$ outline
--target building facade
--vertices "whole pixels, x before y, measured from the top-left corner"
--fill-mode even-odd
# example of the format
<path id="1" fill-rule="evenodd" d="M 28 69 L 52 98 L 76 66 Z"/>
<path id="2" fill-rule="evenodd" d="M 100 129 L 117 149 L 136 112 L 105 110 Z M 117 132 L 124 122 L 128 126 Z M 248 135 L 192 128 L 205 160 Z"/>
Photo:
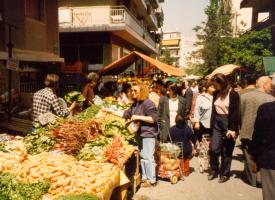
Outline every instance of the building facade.
<path id="1" fill-rule="evenodd" d="M 159 40 L 159 36 L 156 32 L 160 25 L 161 13 L 157 13 L 159 5 L 158 0 L 135 0 L 131 1 L 123 0 L 97 0 L 93 1 L 59 0 L 59 23 L 61 56 L 64 57 L 67 64 L 72 64 L 80 61 L 87 71 L 96 71 L 129 53 L 134 50 L 139 51 L 148 55 L 155 55 L 158 53 L 157 44 Z"/>
<path id="2" fill-rule="evenodd" d="M 232 13 L 233 17 L 232 19 L 233 35 L 236 36 L 240 35 L 243 32 L 251 28 L 252 9 L 253 8 L 245 8 L 241 9 L 240 4 L 242 0 L 232 0 Z"/>
<path id="3" fill-rule="evenodd" d="M 251 28 L 253 30 L 260 30 L 264 28 L 270 28 L 272 35 L 272 39 L 273 53 L 275 56 L 275 1 L 273 0 L 261 0 L 263 1 L 255 0 L 242 0 L 240 6 L 243 9 L 248 8 L 252 8 Z"/>
<path id="4" fill-rule="evenodd" d="M 162 53 L 161 57 L 163 58 L 167 52 L 173 59 L 173 65 L 176 66 L 182 66 L 182 61 L 181 42 L 181 33 L 176 31 L 171 31 L 173 32 L 164 32 L 161 44 Z"/>
<path id="5" fill-rule="evenodd" d="M 11 88 L 20 95 L 20 106 L 25 107 L 31 107 L 32 93 L 43 87 L 43 80 L 46 73 L 58 71 L 58 63 L 65 60 L 59 56 L 59 44 L 58 21 L 58 4 L 57 0 L 45 1 L 47 0 L 0 0 L 0 95 L 7 92 L 9 87 L 7 64 L 10 56 L 9 49 L 12 54 L 12 61 L 15 63 L 11 78 Z M 7 43 L 12 44 L 8 48 Z M 6 101 L 2 99 L 2 103 Z"/>

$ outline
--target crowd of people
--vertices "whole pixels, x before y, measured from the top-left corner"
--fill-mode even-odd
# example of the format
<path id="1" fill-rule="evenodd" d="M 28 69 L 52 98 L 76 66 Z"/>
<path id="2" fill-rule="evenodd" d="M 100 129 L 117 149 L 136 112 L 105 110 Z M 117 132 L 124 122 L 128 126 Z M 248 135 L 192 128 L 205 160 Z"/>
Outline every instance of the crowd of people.
<path id="1" fill-rule="evenodd" d="M 157 181 L 156 174 L 156 165 L 155 154 L 157 142 L 181 142 L 185 158 L 179 162 L 184 176 L 189 176 L 189 161 L 195 153 L 196 144 L 201 141 L 203 134 L 209 134 L 211 138 L 209 150 L 210 164 L 210 169 L 208 177 L 209 181 L 219 177 L 219 183 L 223 183 L 229 180 L 231 175 L 231 163 L 237 137 L 241 139 L 241 147 L 244 157 L 244 173 L 249 183 L 254 186 L 262 185 L 264 199 L 275 199 L 274 187 L 275 179 L 275 126 L 273 122 L 275 118 L 275 99 L 272 95 L 272 79 L 266 75 L 260 77 L 252 73 L 245 74 L 237 88 L 232 78 L 219 73 L 208 79 L 189 82 L 174 82 L 157 80 L 148 84 L 140 81 L 135 83 L 109 81 L 104 83 L 100 81 L 98 75 L 90 72 L 87 76 L 87 83 L 83 90 L 83 95 L 86 99 L 85 103 L 86 107 L 94 103 L 93 100 L 96 94 L 102 97 L 115 96 L 121 105 L 131 103 L 131 107 L 123 111 L 116 111 L 108 109 L 102 110 L 131 120 L 137 128 L 137 133 L 140 137 L 142 142 L 140 147 L 142 175 L 142 187 L 148 187 L 156 185 Z M 34 117 L 53 108 L 56 115 L 65 116 L 72 110 L 75 105 L 71 105 L 68 109 L 64 110 L 57 105 L 55 92 L 58 84 L 58 78 L 54 75 L 47 75 L 45 82 L 45 88 L 35 93 L 33 108 Z"/>

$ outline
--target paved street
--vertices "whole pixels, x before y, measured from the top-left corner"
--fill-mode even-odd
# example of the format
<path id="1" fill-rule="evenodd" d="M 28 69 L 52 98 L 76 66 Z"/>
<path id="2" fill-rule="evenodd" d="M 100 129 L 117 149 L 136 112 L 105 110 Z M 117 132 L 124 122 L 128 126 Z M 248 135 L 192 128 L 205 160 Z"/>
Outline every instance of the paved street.
<path id="1" fill-rule="evenodd" d="M 252 187 L 245 183 L 242 179 L 242 173 L 243 167 L 241 150 L 236 146 L 234 153 L 234 160 L 232 164 L 232 175 L 229 181 L 222 184 L 218 183 L 218 179 L 211 181 L 207 181 L 207 174 L 200 174 L 198 171 L 198 163 L 197 158 L 193 158 L 191 162 L 191 167 L 194 171 L 183 181 L 181 181 L 174 185 L 167 181 L 159 181 L 157 186 L 153 188 L 142 188 L 138 191 L 134 197 L 135 200 L 166 200 L 170 199 L 177 200 L 262 200 L 261 189 L 256 188 Z"/>

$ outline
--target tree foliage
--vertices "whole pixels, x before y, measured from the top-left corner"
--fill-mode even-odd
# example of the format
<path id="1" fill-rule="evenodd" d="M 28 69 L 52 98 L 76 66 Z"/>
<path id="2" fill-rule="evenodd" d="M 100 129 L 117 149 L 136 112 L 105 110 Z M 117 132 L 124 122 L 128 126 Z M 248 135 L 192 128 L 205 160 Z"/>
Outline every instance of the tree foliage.
<path id="1" fill-rule="evenodd" d="M 232 32 L 232 26 L 231 22 L 232 18 L 231 9 L 231 0 L 210 0 L 210 4 L 206 7 L 205 12 L 208 18 L 207 22 L 203 22 L 201 26 L 197 26 L 193 29 L 197 32 L 197 41 L 195 45 L 198 49 L 190 54 L 189 65 L 193 73 L 202 74 L 208 74 L 218 67 L 225 64 L 237 64 L 244 67 L 247 67 L 253 70 L 260 71 L 262 64 L 262 57 L 265 56 L 272 55 L 271 50 L 271 35 L 269 30 L 255 31 L 248 32 L 237 38 L 233 37 Z"/>
<path id="2" fill-rule="evenodd" d="M 176 61 L 178 60 L 174 57 L 172 57 L 170 52 L 169 49 L 165 48 L 162 52 L 161 56 L 160 61 L 169 65 L 171 65 L 178 66 L 180 64 Z"/>

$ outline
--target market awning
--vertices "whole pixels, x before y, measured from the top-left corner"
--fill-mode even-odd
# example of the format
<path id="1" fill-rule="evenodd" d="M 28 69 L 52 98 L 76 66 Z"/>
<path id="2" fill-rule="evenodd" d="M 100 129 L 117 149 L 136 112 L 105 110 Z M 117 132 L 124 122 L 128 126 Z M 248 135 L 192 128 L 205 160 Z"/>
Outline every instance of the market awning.
<path id="1" fill-rule="evenodd" d="M 129 54 L 114 62 L 103 68 L 100 72 L 101 75 L 116 75 L 121 73 L 129 67 L 136 61 L 139 59 L 142 59 L 147 62 L 151 65 L 168 74 L 175 76 L 185 76 L 185 74 L 186 74 L 184 70 L 176 67 L 171 66 L 156 60 L 148 56 L 143 54 L 136 51 L 134 51 Z"/>
<path id="2" fill-rule="evenodd" d="M 64 62 L 64 58 L 62 58 L 55 54 L 46 52 L 35 51 L 19 49 L 13 49 L 13 59 L 21 61 L 38 62 Z M 0 60 L 7 60 L 8 56 L 8 53 L 6 52 L 1 51 L 0 54 Z"/>
<path id="3" fill-rule="evenodd" d="M 224 65 L 215 69 L 211 74 L 206 77 L 209 78 L 210 78 L 219 73 L 226 75 L 230 75 L 234 70 L 239 69 L 240 69 L 240 66 L 239 66 L 232 64 L 226 64 L 228 65 Z"/>

